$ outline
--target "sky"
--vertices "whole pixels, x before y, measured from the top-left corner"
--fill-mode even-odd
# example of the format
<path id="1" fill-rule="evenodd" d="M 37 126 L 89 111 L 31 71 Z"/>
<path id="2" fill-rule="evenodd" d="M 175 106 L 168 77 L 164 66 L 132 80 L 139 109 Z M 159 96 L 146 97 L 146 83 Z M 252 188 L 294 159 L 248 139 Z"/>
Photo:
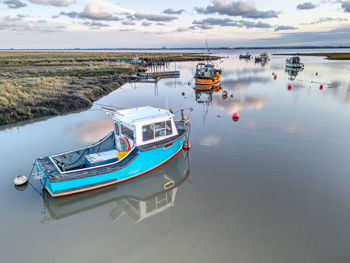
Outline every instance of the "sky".
<path id="1" fill-rule="evenodd" d="M 154 48 L 165 46 L 169 48 L 184 47 L 203 47 L 207 38 L 210 47 L 296 46 L 304 45 L 313 46 L 330 45 L 335 46 L 344 45 L 350 45 L 350 0 L 329 0 L 313 1 L 295 0 L 283 1 L 271 0 L 241 1 L 221 0 L 184 0 L 170 1 L 152 0 L 146 1 L 136 0 L 5 0 L 0 0 L 0 32 L 1 36 L 0 49 L 19 48 L 53 49 L 58 48 Z"/>

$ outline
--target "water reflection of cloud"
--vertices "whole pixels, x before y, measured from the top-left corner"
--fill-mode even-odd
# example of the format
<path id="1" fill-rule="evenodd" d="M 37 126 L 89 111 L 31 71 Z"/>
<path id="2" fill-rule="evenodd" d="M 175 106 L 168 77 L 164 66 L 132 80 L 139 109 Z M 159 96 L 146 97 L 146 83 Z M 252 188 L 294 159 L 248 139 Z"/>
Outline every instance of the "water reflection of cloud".
<path id="1" fill-rule="evenodd" d="M 177 79 L 169 79 L 165 81 L 162 83 L 164 86 L 171 87 L 180 86 L 184 86 L 184 83 L 182 82 L 181 81 L 178 77 Z"/>
<path id="2" fill-rule="evenodd" d="M 107 134 L 113 130 L 113 124 L 111 120 L 112 119 L 101 119 L 97 120 L 89 120 L 78 123 L 77 124 L 73 126 L 69 126 L 64 128 L 64 134 L 67 136 L 76 136 L 76 137 L 80 142 L 85 143 L 92 143 L 96 142 L 100 139 L 107 135 Z"/>
<path id="3" fill-rule="evenodd" d="M 229 114 L 233 114 L 235 112 L 242 110 L 249 110 L 260 109 L 264 107 L 266 105 L 270 103 L 270 99 L 263 97 L 249 95 L 242 98 L 244 99 L 238 100 L 234 98 L 228 97 L 224 100 L 220 95 L 214 95 L 213 98 L 212 103 L 213 107 L 217 108 L 224 111 Z"/>
<path id="4" fill-rule="evenodd" d="M 312 130 L 305 127 L 303 127 L 296 123 L 288 123 L 282 127 L 284 132 L 289 134 L 304 135 L 310 135 L 314 133 Z"/>
<path id="5" fill-rule="evenodd" d="M 246 77 L 248 78 L 232 79 L 228 79 L 221 82 L 221 85 L 223 89 L 227 89 L 233 91 L 240 91 L 247 90 L 249 86 L 250 85 L 254 83 L 268 83 L 270 80 L 270 78 L 266 77 Z"/>
<path id="6" fill-rule="evenodd" d="M 226 70 L 224 71 L 224 75 L 236 74 L 239 75 L 254 74 L 261 73 L 266 71 L 266 68 L 261 68 L 261 67 L 259 68 L 246 68 L 240 69 Z"/>
<path id="7" fill-rule="evenodd" d="M 220 137 L 210 136 L 209 136 L 202 138 L 200 141 L 200 145 L 203 146 L 209 147 L 210 146 L 218 145 L 220 141 Z"/>

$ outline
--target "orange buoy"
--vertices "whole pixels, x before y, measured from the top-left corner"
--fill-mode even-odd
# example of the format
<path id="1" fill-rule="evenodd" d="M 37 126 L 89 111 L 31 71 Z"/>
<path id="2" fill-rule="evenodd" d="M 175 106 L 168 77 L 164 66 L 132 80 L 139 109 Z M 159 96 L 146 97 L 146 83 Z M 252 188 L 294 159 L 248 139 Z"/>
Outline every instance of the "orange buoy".
<path id="1" fill-rule="evenodd" d="M 240 113 L 236 112 L 232 115 L 234 116 L 232 117 L 235 122 L 237 122 L 239 119 L 239 114 Z"/>
<path id="2" fill-rule="evenodd" d="M 288 86 L 288 90 L 291 90 L 292 89 L 292 85 L 290 83 Z"/>
<path id="3" fill-rule="evenodd" d="M 277 79 L 277 75 L 275 73 L 273 77 L 274 79 L 275 81 Z"/>
<path id="4" fill-rule="evenodd" d="M 323 84 L 320 85 L 320 90 L 324 89 L 323 88 Z"/>

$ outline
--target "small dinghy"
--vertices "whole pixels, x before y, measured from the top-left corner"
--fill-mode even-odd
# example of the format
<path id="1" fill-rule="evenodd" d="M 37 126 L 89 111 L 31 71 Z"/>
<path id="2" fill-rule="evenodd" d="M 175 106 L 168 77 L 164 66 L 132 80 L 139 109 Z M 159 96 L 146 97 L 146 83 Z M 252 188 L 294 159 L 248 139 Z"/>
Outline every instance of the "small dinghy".
<path id="1" fill-rule="evenodd" d="M 182 115 L 181 121 L 174 121 L 175 115 L 166 110 L 148 106 L 122 110 L 116 110 L 103 108 L 113 120 L 114 126 L 114 131 L 109 134 L 98 142 L 92 145 L 77 150 L 45 157 L 38 158 L 35 162 L 37 168 L 36 177 L 39 177 L 44 187 L 53 197 L 69 195 L 95 189 L 114 184 L 139 176 L 150 171 L 166 162 L 176 155 L 181 150 L 190 129 L 190 124 L 188 119 Z"/>

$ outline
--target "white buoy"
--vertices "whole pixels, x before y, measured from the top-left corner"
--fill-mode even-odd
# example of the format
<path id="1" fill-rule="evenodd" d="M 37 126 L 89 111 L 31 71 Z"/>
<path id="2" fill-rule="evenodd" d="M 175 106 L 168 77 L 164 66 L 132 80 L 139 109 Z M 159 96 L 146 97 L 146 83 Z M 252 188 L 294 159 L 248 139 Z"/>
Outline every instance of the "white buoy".
<path id="1" fill-rule="evenodd" d="M 22 175 L 19 175 L 14 178 L 14 182 L 15 186 L 20 186 L 26 184 L 28 180 L 26 176 Z"/>

